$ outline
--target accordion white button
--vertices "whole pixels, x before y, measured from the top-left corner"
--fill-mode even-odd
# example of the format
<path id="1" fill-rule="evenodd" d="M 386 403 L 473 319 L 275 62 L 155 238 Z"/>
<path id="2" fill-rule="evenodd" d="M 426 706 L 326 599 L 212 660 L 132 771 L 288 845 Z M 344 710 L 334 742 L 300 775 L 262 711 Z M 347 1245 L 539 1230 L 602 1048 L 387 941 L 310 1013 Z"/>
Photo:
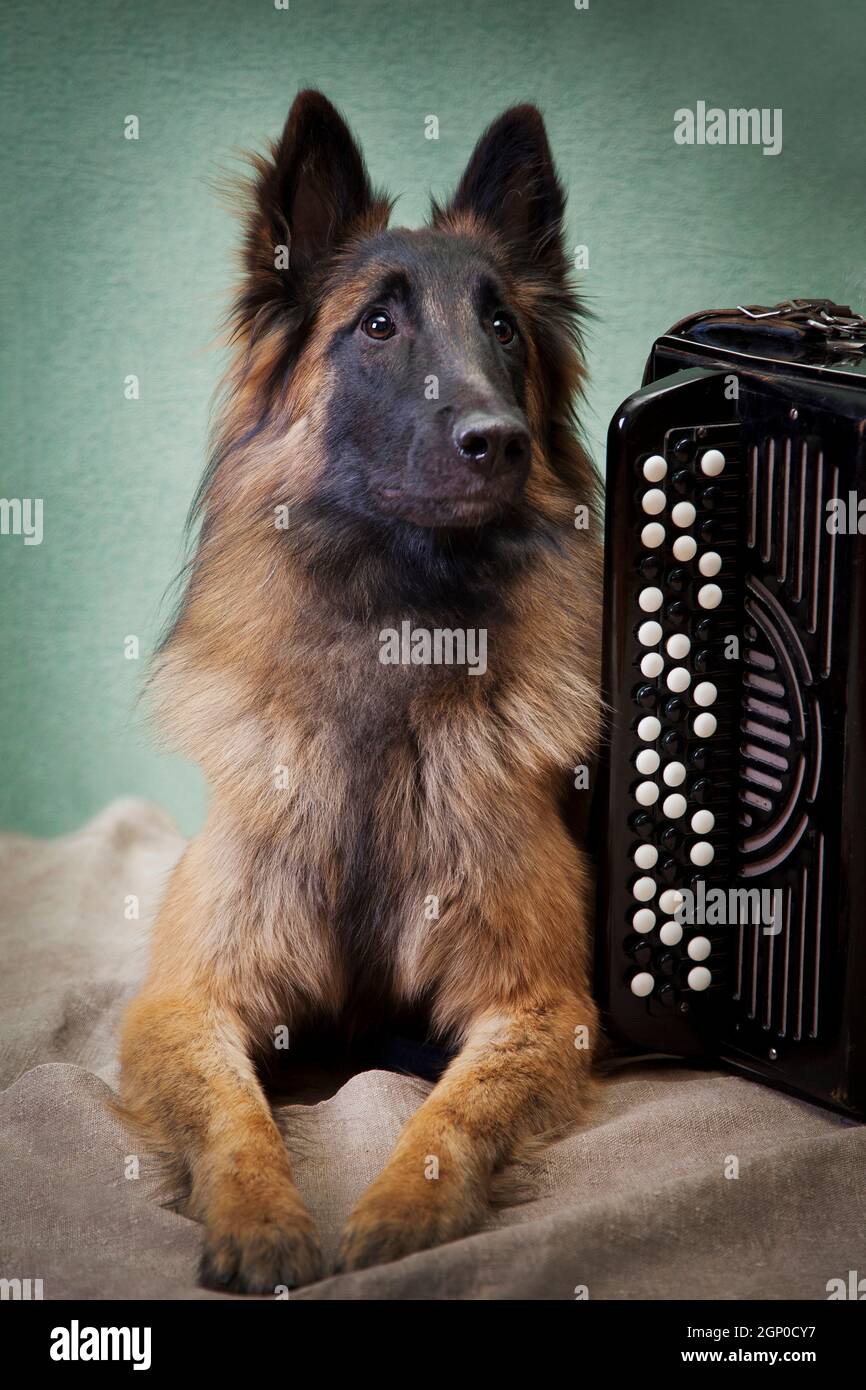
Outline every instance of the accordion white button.
<path id="1" fill-rule="evenodd" d="M 657 801 L 659 794 L 659 788 L 655 783 L 648 781 L 644 781 L 639 784 L 635 791 L 635 797 L 639 804 L 646 807 L 652 805 Z"/>
<path id="2" fill-rule="evenodd" d="M 713 829 L 715 822 L 715 818 L 712 812 L 708 810 L 702 809 L 695 812 L 691 819 L 691 828 L 696 834 L 703 835 L 708 833 Z"/>
<path id="3" fill-rule="evenodd" d="M 717 726 L 717 721 L 715 715 L 705 712 L 696 716 L 693 722 L 693 731 L 696 737 L 701 738 L 707 738 L 712 736 L 716 732 Z"/>
<path id="4" fill-rule="evenodd" d="M 648 653 L 642 659 L 640 665 L 640 669 L 643 675 L 650 679 L 654 679 L 660 675 L 664 666 L 664 661 L 660 654 L 656 653 Z"/>
<path id="5" fill-rule="evenodd" d="M 653 845 L 647 844 L 641 844 L 635 850 L 633 857 L 635 864 L 640 868 L 645 870 L 654 867 L 658 859 L 658 851 Z"/>
<path id="6" fill-rule="evenodd" d="M 670 657 L 678 661 L 683 659 L 688 653 L 690 649 L 690 639 L 684 634 L 680 633 L 676 633 L 669 638 L 666 645 L 666 649 Z"/>
<path id="7" fill-rule="evenodd" d="M 657 622 L 652 620 L 642 623 L 638 630 L 638 639 L 643 646 L 654 646 L 658 644 L 662 636 L 662 630 L 661 625 Z"/>
<path id="8" fill-rule="evenodd" d="M 660 929 L 659 936 L 662 943 L 667 946 L 675 946 L 681 941 L 683 934 L 681 926 L 674 920 L 664 923 Z"/>
<path id="9" fill-rule="evenodd" d="M 724 454 L 720 451 L 716 449 L 710 449 L 703 454 L 700 463 L 701 470 L 707 476 L 715 477 L 722 473 L 725 467 L 726 460 Z"/>
<path id="10" fill-rule="evenodd" d="M 657 454 L 647 459 L 643 465 L 643 474 L 646 480 L 653 483 L 661 481 L 667 475 L 667 464 L 664 458 Z"/>
<path id="11" fill-rule="evenodd" d="M 654 716 L 646 716 L 640 720 L 637 728 L 637 732 L 641 740 L 651 742 L 658 738 L 661 726 L 659 720 Z"/>
<path id="12" fill-rule="evenodd" d="M 719 586 L 715 584 L 702 585 L 698 592 L 698 600 L 699 606 L 705 609 L 714 609 L 718 607 L 722 599 L 722 592 Z"/>
<path id="13" fill-rule="evenodd" d="M 670 819 L 677 819 L 684 815 L 686 808 L 686 801 L 685 797 L 678 793 L 667 796 L 663 804 L 663 811 L 665 816 Z"/>
<path id="14" fill-rule="evenodd" d="M 660 909 L 667 914 L 672 915 L 682 906 L 684 899 L 682 894 L 679 890 L 671 889 L 667 889 L 660 895 L 659 902 Z"/>
<path id="15" fill-rule="evenodd" d="M 662 592 L 659 588 L 650 586 L 644 589 L 638 594 L 638 602 L 642 611 L 651 613 L 657 611 L 661 608 L 663 601 L 663 596 Z"/>
<path id="16" fill-rule="evenodd" d="M 717 687 L 711 682 L 701 682 L 694 688 L 694 698 L 695 702 L 698 706 L 705 707 L 712 705 L 715 701 L 717 697 Z"/>
<path id="17" fill-rule="evenodd" d="M 684 527 L 691 526 L 695 520 L 696 513 L 694 505 L 689 502 L 680 502 L 674 506 L 671 513 L 671 517 L 675 525 L 679 527 Z"/>
<path id="18" fill-rule="evenodd" d="M 667 676 L 667 683 L 668 687 L 672 692 L 681 693 L 688 689 L 691 682 L 691 676 L 689 672 L 685 667 L 680 666 L 672 669 Z"/>
<path id="19" fill-rule="evenodd" d="M 655 896 L 657 883 L 649 876 L 643 876 L 634 883 L 632 891 L 635 898 L 640 902 L 648 902 Z"/>
<path id="20" fill-rule="evenodd" d="M 686 776 L 686 770 L 684 765 L 678 761 L 672 761 L 666 765 L 663 771 L 663 780 L 668 786 L 675 787 L 681 785 Z"/>
<path id="21" fill-rule="evenodd" d="M 659 547 L 664 541 L 666 532 L 664 526 L 656 522 L 646 524 L 641 532 L 641 540 L 644 546 L 651 549 Z"/>
<path id="22" fill-rule="evenodd" d="M 654 986 L 654 979 L 652 975 L 647 972 L 640 972 L 632 978 L 630 987 L 632 992 L 639 997 L 646 997 L 652 993 Z"/>
<path id="23" fill-rule="evenodd" d="M 657 771 L 660 763 L 660 758 L 658 753 L 652 749 L 642 749 L 637 755 L 635 762 L 636 769 L 643 776 L 651 776 Z"/>
<path id="24" fill-rule="evenodd" d="M 641 934 L 646 934 L 652 931 L 656 921 L 655 914 L 650 908 L 640 908 L 634 914 L 632 920 L 632 925 L 635 931 Z"/>
<path id="25" fill-rule="evenodd" d="M 675 558 L 682 562 L 691 560 L 695 555 L 697 548 L 697 544 L 693 537 L 689 536 L 679 536 L 673 543 L 673 553 Z"/>
<path id="26" fill-rule="evenodd" d="M 647 491 L 642 498 L 642 507 L 645 513 L 649 515 L 657 515 L 664 511 L 666 500 L 664 492 L 660 489 L 654 488 Z"/>
<path id="27" fill-rule="evenodd" d="M 714 857 L 714 847 L 707 841 L 703 840 L 695 843 L 690 850 L 690 859 L 692 863 L 699 867 L 704 867 L 710 864 Z"/>
<path id="28" fill-rule="evenodd" d="M 710 578 L 716 576 L 720 571 L 722 562 L 721 557 L 716 551 L 706 551 L 699 559 L 698 566 L 700 573 L 704 576 Z"/>
<path id="29" fill-rule="evenodd" d="M 688 944 L 687 951 L 689 956 L 692 960 L 700 962 L 707 959 L 711 953 L 711 943 L 705 936 L 695 936 Z"/>
<path id="30" fill-rule="evenodd" d="M 703 966 L 695 966 L 689 972 L 687 978 L 688 986 L 693 990 L 698 991 L 702 991 L 708 988 L 711 983 L 711 975 L 709 970 Z"/>

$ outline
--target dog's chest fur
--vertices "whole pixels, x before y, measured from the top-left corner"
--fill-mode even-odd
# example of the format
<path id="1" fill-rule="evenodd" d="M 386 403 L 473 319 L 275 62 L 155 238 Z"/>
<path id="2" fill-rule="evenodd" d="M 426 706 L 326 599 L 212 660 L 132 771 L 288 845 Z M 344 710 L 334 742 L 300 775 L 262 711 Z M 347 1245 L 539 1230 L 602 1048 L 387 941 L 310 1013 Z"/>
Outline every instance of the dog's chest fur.
<path id="1" fill-rule="evenodd" d="M 211 577 L 197 590 L 161 659 L 157 686 L 163 715 L 179 736 L 179 746 L 202 766 L 214 796 L 208 824 L 194 847 L 200 916 L 208 925 L 198 947 L 200 969 L 221 980 L 235 1007 L 253 1016 L 260 1031 L 285 1018 L 287 989 L 302 994 L 307 1011 L 341 1012 L 373 999 L 387 1008 L 437 991 L 449 969 L 468 979 L 486 951 L 502 965 L 503 941 L 516 941 L 544 893 L 538 867 L 560 855 L 567 877 L 575 870 L 554 820 L 558 787 L 581 750 L 594 747 L 598 718 L 595 678 L 596 629 L 585 621 L 584 602 L 592 593 L 592 571 L 575 560 L 587 582 L 566 585 L 540 568 L 524 577 L 515 611 L 473 615 L 473 625 L 488 630 L 486 672 L 475 676 L 465 666 L 382 664 L 380 632 L 400 621 L 362 622 L 303 599 L 289 577 L 265 609 L 257 601 L 271 571 L 243 576 L 250 593 L 232 605 Z"/>
<path id="2" fill-rule="evenodd" d="M 341 670 L 308 670 L 303 680 L 308 698 L 302 712 L 287 713 L 285 735 L 290 745 L 285 807 L 275 813 L 286 840 L 300 846 L 314 894 L 325 904 L 329 927 L 355 989 L 373 993 L 403 992 L 396 978 L 407 955 L 415 957 L 458 900 L 465 905 L 479 879 L 487 879 L 497 856 L 517 847 L 519 828 L 513 798 L 506 795 L 507 759 L 503 720 L 496 702 L 496 681 L 483 688 L 463 669 L 422 666 L 397 667 L 365 662 L 358 654 Z"/>
<path id="3" fill-rule="evenodd" d="M 492 909 L 492 894 L 505 892 L 525 856 L 539 788 L 554 761 L 562 763 L 563 711 L 539 711 L 524 702 L 518 685 L 494 672 L 498 654 L 493 642 L 488 654 L 493 663 L 484 676 L 471 676 L 465 667 L 381 665 L 378 627 L 342 631 L 331 649 L 319 624 L 287 635 L 285 651 L 277 647 L 271 667 L 216 674 L 179 643 L 166 665 L 183 662 L 179 683 L 190 703 L 185 742 L 202 764 L 216 792 L 206 844 L 210 859 L 205 877 L 211 886 L 209 968 L 224 970 L 243 955 L 254 972 L 258 1015 L 281 1017 L 280 978 L 287 973 L 302 977 L 311 1005 L 359 1009 L 411 999 L 435 984 L 436 960 L 465 948 L 466 937 Z"/>

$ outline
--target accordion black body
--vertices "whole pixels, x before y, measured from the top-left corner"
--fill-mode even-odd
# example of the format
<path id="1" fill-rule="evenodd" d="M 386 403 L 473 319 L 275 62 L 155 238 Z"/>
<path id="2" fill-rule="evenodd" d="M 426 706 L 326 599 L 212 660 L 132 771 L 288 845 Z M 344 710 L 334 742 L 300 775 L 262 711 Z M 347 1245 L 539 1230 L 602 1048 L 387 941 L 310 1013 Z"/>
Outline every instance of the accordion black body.
<path id="1" fill-rule="evenodd" d="M 599 894 L 596 989 L 608 1033 L 632 1047 L 724 1062 L 753 1077 L 862 1119 L 866 1106 L 866 624 L 866 322 L 848 309 L 813 300 L 700 314 L 680 323 L 653 345 L 642 388 L 617 410 L 609 432 L 606 490 L 604 693 L 611 714 L 600 787 Z"/>

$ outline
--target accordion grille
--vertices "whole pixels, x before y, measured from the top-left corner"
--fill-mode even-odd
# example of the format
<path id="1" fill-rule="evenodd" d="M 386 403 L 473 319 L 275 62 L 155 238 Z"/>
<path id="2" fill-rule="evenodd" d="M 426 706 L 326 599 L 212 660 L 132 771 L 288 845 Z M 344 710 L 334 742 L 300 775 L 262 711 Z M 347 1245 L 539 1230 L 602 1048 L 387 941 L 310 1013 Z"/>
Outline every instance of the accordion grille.
<path id="1" fill-rule="evenodd" d="M 831 669 L 837 538 L 827 529 L 827 502 L 839 493 L 839 469 L 826 463 L 823 450 L 807 438 L 771 437 L 749 448 L 747 475 L 747 574 L 744 597 L 741 712 L 738 786 L 740 871 L 743 878 L 775 884 L 776 914 L 772 929 L 740 925 L 734 975 L 735 997 L 753 1022 L 778 1036 L 798 1039 L 818 1036 L 822 953 L 821 931 L 824 867 L 824 839 L 813 827 L 813 809 L 820 782 L 823 749 L 816 689 Z"/>

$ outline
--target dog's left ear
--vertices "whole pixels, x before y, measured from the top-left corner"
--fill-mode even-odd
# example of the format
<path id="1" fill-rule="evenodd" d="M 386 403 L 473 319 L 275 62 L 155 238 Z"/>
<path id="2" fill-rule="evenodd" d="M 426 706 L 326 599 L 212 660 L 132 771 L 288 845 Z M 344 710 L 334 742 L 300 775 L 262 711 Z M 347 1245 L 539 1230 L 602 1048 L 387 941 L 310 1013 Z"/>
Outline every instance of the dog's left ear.
<path id="1" fill-rule="evenodd" d="M 508 109 L 482 134 L 451 202 L 444 210 L 434 204 L 433 225 L 440 225 L 461 213 L 472 213 L 497 232 L 515 258 L 547 270 L 563 268 L 562 228 L 566 197 L 555 170 L 542 115 L 533 105 L 521 105 Z"/>

